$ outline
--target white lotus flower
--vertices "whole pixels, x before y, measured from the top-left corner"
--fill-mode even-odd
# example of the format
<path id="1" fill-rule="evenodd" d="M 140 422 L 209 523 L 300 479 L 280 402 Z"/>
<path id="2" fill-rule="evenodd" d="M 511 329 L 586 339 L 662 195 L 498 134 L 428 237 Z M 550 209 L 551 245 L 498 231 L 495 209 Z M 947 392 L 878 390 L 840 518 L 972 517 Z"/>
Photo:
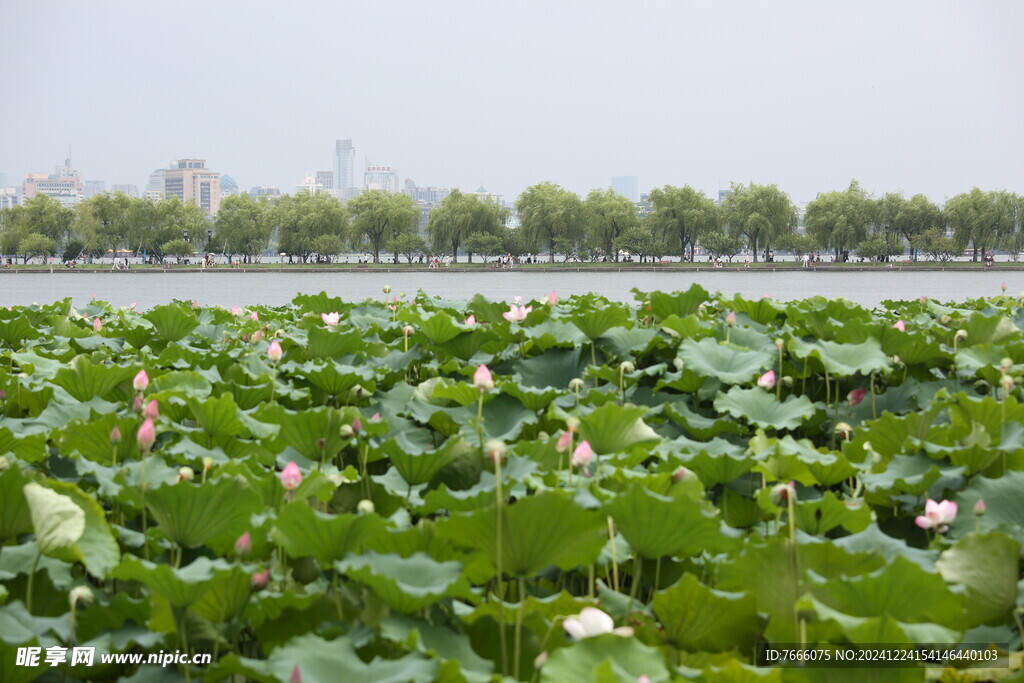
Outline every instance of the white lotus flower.
<path id="1" fill-rule="evenodd" d="M 611 633 L 619 636 L 628 637 L 633 635 L 633 627 L 623 627 L 615 628 L 613 618 L 598 608 L 584 607 L 578 615 L 566 618 L 563 622 L 563 627 L 568 635 L 577 641 L 582 639 Z"/>

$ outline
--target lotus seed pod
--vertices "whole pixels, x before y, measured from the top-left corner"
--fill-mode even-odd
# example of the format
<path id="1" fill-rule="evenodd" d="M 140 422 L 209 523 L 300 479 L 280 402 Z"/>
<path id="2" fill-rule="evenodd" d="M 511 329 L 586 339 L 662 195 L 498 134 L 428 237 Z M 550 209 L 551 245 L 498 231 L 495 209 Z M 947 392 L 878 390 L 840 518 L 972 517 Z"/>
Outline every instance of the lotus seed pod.
<path id="1" fill-rule="evenodd" d="M 375 506 L 373 502 L 368 499 L 361 499 L 357 505 L 357 511 L 362 514 L 371 514 L 375 512 Z"/>
<path id="2" fill-rule="evenodd" d="M 571 416 L 566 419 L 566 426 L 568 431 L 573 433 L 577 432 L 580 425 L 580 419 L 574 416 Z"/>
<path id="3" fill-rule="evenodd" d="M 178 473 L 179 475 L 179 481 L 193 481 L 195 476 L 192 467 L 184 466 L 179 469 Z"/>
<path id="4" fill-rule="evenodd" d="M 349 424 L 343 424 L 340 428 L 340 433 L 342 437 L 347 439 L 353 437 L 355 433 L 353 427 Z"/>
<path id="5" fill-rule="evenodd" d="M 485 452 L 490 459 L 492 463 L 497 464 L 504 460 L 506 453 L 507 447 L 504 441 L 497 439 L 491 439 L 486 442 L 484 448 Z"/>
<path id="6" fill-rule="evenodd" d="M 73 587 L 69 593 L 69 603 L 71 608 L 74 609 L 80 602 L 83 606 L 87 606 L 93 602 L 94 598 L 93 592 L 88 586 L 82 585 Z"/>
<path id="7" fill-rule="evenodd" d="M 624 373 L 631 373 L 635 371 L 635 367 L 634 362 L 626 361 L 620 364 L 620 370 Z"/>
<path id="8" fill-rule="evenodd" d="M 574 392 L 580 392 L 584 388 L 585 384 L 583 380 L 579 378 L 574 378 L 570 380 L 568 385 L 569 389 Z"/>
<path id="9" fill-rule="evenodd" d="M 385 285 L 382 289 L 384 294 L 389 294 L 392 290 L 391 286 L 389 285 Z"/>
<path id="10" fill-rule="evenodd" d="M 790 499 L 796 500 L 795 484 L 792 481 L 787 483 L 781 483 L 776 485 L 771 489 L 770 496 L 771 502 L 778 507 L 786 506 Z"/>

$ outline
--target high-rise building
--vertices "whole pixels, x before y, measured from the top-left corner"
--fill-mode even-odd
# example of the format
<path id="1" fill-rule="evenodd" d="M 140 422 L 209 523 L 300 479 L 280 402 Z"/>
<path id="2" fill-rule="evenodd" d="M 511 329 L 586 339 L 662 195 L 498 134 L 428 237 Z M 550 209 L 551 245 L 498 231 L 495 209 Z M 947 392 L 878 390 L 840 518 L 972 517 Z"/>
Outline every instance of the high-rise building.
<path id="1" fill-rule="evenodd" d="M 131 197 L 139 197 L 139 190 L 137 185 L 133 184 L 115 184 L 117 183 L 111 185 L 110 192 L 117 193 L 122 193 Z"/>
<path id="2" fill-rule="evenodd" d="M 71 167 L 71 158 L 67 158 L 63 166 L 58 166 L 53 174 L 37 173 L 28 173 L 23 183 L 23 196 L 25 200 L 32 199 L 38 194 L 43 194 L 56 198 L 63 206 L 73 206 L 83 199 L 84 185 L 79 173 Z"/>
<path id="3" fill-rule="evenodd" d="M 158 169 L 150 174 L 146 188 L 147 198 L 150 193 L 158 193 L 162 199 L 165 188 L 165 175 L 166 169 Z"/>
<path id="4" fill-rule="evenodd" d="M 220 179 L 220 184 L 221 198 L 239 194 L 240 191 L 237 183 L 231 175 L 223 174 Z"/>
<path id="5" fill-rule="evenodd" d="M 205 160 L 197 159 L 180 159 L 170 168 L 164 170 L 164 193 L 166 197 L 176 196 L 184 202 L 193 202 L 208 214 L 214 214 L 219 210 L 220 198 L 220 173 L 207 169 Z"/>
<path id="6" fill-rule="evenodd" d="M 316 171 L 315 178 L 316 183 L 322 186 L 325 191 L 332 191 L 334 188 L 334 176 L 333 171 L 327 170 L 322 170 L 320 171 Z"/>
<path id="7" fill-rule="evenodd" d="M 465 194 L 476 196 L 479 200 L 492 202 L 504 208 L 505 204 L 505 200 L 503 195 L 488 191 L 484 186 L 480 186 L 475 192 L 468 192 Z"/>
<path id="8" fill-rule="evenodd" d="M 720 207 L 724 203 L 727 198 L 733 194 L 733 189 L 720 189 L 717 194 L 717 203 Z"/>
<path id="9" fill-rule="evenodd" d="M 83 196 L 87 199 L 98 194 L 106 193 L 106 185 L 104 180 L 85 180 L 83 188 Z"/>
<path id="10" fill-rule="evenodd" d="M 322 184 L 318 182 L 318 174 L 314 174 L 313 172 L 309 172 L 305 175 L 304 179 L 297 184 L 295 190 L 296 194 L 303 194 L 307 193 L 312 195 L 319 194 L 325 191 L 325 189 Z"/>
<path id="11" fill-rule="evenodd" d="M 15 187 L 0 187 L 0 209 L 7 208 L 12 208 L 19 204 L 18 189 Z"/>
<path id="12" fill-rule="evenodd" d="M 639 201 L 638 180 L 638 176 L 620 176 L 611 178 L 611 186 L 614 192 L 626 198 L 635 203 Z"/>
<path id="13" fill-rule="evenodd" d="M 389 192 L 398 192 L 400 189 L 398 170 L 388 166 L 375 164 L 367 159 L 365 166 L 364 173 L 364 188 L 368 190 L 383 190 Z"/>
<path id="14" fill-rule="evenodd" d="M 403 193 L 409 195 L 415 202 L 424 202 L 428 205 L 432 206 L 439 203 L 450 194 L 451 189 L 431 186 L 417 186 L 413 179 L 407 178 L 404 183 Z"/>
<path id="15" fill-rule="evenodd" d="M 246 193 L 251 197 L 257 198 L 260 197 L 266 197 L 272 199 L 276 199 L 282 196 L 279 188 L 272 186 L 254 186 Z"/>
<path id="16" fill-rule="evenodd" d="M 355 180 L 354 164 L 355 158 L 355 150 L 351 139 L 337 139 L 335 148 L 333 177 L 331 187 L 339 199 L 348 199 L 357 194 L 358 190 Z"/>

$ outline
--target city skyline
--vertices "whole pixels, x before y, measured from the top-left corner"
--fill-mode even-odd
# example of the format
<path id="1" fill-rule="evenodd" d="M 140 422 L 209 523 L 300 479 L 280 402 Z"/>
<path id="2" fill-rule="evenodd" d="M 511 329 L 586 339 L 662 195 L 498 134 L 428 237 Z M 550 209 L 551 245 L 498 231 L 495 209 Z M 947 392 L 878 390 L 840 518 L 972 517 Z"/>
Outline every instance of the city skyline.
<path id="1" fill-rule="evenodd" d="M 279 3 L 174 3 L 158 1 L 141 6 L 123 2 L 61 6 L 61 12 L 48 11 L 49 2 L 12 4 L 0 29 L 0 62 L 8 67 L 7 91 L 17 93 L 17 105 L 0 110 L 0 169 L 11 183 L 54 166 L 70 142 L 84 179 L 143 186 L 148 174 L 165 159 L 198 157 L 238 179 L 239 185 L 293 188 L 307 172 L 335 168 L 334 143 L 351 139 L 361 159 L 380 160 L 423 186 L 486 188 L 513 198 L 530 185 L 547 179 L 579 193 L 609 186 L 611 177 L 636 174 L 642 192 L 667 184 L 694 186 L 713 197 L 731 181 L 776 184 L 798 202 L 858 179 L 869 192 L 923 193 L 938 201 L 970 188 L 1021 190 L 1020 162 L 1024 133 L 1016 121 L 1024 96 L 1012 83 L 1024 64 L 1014 31 L 1024 20 L 1024 5 L 995 1 L 967 5 L 951 2 L 861 3 L 856 10 L 795 1 L 766 5 L 707 3 L 520 2 L 505 11 L 477 12 L 469 2 L 448 2 L 426 18 L 404 1 L 391 8 L 314 2 L 301 14 L 282 12 Z M 118 64 L 118 75 L 85 79 L 58 67 L 67 53 L 83 64 Z M 337 69 L 335 30 L 343 24 L 350 69 Z M 152 60 L 155 51 L 174 48 L 184 55 L 181 60 Z M 294 69 L 294 55 L 320 68 Z M 251 36 L 272 36 L 254 49 Z M 61 51 L 34 49 L 38 45 L 62 45 Z M 203 8 L 202 22 L 189 7 Z"/>

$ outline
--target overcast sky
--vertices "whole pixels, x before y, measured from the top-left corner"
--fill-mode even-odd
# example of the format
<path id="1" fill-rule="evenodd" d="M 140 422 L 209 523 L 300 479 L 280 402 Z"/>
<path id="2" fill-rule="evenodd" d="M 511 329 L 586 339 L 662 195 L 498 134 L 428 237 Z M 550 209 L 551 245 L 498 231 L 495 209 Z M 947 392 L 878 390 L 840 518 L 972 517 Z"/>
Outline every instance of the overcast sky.
<path id="1" fill-rule="evenodd" d="M 73 162 L 85 178 L 144 185 L 150 172 L 181 156 L 206 158 L 210 167 L 233 176 L 242 188 L 273 184 L 290 193 L 307 171 L 331 169 L 335 138 L 352 138 L 357 150 L 357 177 L 365 156 L 425 185 L 491 189 L 512 198 L 530 184 L 549 179 L 578 192 L 609 185 L 612 175 L 637 175 L 642 191 L 666 184 L 689 184 L 713 194 L 733 181 L 777 184 L 799 202 L 857 179 L 870 191 L 924 192 L 938 201 L 976 186 L 1024 192 L 1024 3 L 1009 1 L 703 2 L 514 1 L 412 2 L 137 0 L 66 2 L 0 0 L 0 169 L 14 185 L 29 171 L 52 171 L 73 145 Z"/>

